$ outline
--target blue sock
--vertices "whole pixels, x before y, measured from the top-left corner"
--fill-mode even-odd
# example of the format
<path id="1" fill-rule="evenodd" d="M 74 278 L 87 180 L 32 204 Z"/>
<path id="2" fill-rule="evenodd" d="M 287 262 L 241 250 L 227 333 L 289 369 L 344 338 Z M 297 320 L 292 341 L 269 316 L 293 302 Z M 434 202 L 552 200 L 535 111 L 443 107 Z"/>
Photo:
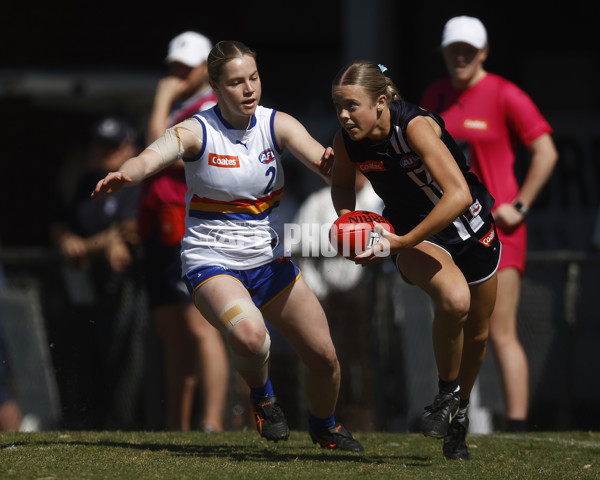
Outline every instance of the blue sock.
<path id="1" fill-rule="evenodd" d="M 265 385 L 257 388 L 251 387 L 251 396 L 253 401 L 256 402 L 264 398 L 274 395 L 274 391 L 271 383 L 270 378 L 267 378 Z"/>
<path id="2" fill-rule="evenodd" d="M 439 393 L 458 393 L 460 390 L 460 381 L 458 377 L 454 380 L 450 381 L 444 381 L 440 377 L 438 383 Z"/>
<path id="3" fill-rule="evenodd" d="M 331 415 L 330 417 L 324 418 L 317 418 L 310 414 L 309 415 L 309 424 L 312 431 L 317 433 L 322 431 L 330 427 L 335 425 L 335 416 Z"/>

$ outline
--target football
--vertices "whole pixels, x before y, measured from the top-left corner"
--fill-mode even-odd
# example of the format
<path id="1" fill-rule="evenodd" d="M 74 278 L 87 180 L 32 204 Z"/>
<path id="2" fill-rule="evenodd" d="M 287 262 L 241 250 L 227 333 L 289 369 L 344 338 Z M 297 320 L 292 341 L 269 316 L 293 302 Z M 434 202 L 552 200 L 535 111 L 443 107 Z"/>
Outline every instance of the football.
<path id="1" fill-rule="evenodd" d="M 360 254 L 372 247 L 379 239 L 379 235 L 375 230 L 374 221 L 380 224 L 391 233 L 395 233 L 392 225 L 382 216 L 374 212 L 358 210 L 349 212 L 339 217 L 332 225 L 330 231 L 330 242 L 337 252 L 344 257 L 352 260 L 355 256 Z"/>

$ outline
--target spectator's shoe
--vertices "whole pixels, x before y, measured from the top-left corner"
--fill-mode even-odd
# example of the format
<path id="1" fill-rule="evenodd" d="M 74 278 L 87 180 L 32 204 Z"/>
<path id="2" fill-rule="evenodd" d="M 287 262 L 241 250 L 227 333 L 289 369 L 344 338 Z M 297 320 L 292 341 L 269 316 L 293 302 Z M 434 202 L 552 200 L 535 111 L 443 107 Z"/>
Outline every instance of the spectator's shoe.
<path id="1" fill-rule="evenodd" d="M 348 451 L 353 452 L 363 452 L 364 450 L 363 446 L 356 440 L 354 436 L 339 423 L 336 424 L 320 432 L 316 433 L 310 428 L 309 431 L 313 443 L 317 443 L 323 448 Z"/>
<path id="2" fill-rule="evenodd" d="M 450 424 L 458 412 L 460 400 L 457 394 L 449 393 L 439 393 L 434 399 L 433 404 L 426 407 L 421 420 L 421 428 L 422 432 L 425 436 L 429 436 L 437 438 L 442 438 L 447 435 Z"/>
<path id="3" fill-rule="evenodd" d="M 290 432 L 287 421 L 275 396 L 271 396 L 262 399 L 258 402 L 254 403 L 254 413 L 257 429 L 262 438 L 276 442 L 280 440 L 287 440 L 290 434 Z"/>
<path id="4" fill-rule="evenodd" d="M 464 461 L 470 460 L 469 454 L 466 443 L 466 436 L 469 424 L 468 416 L 460 414 L 454 418 L 449 427 L 447 436 L 443 440 L 443 452 L 445 457 L 449 459 Z"/>

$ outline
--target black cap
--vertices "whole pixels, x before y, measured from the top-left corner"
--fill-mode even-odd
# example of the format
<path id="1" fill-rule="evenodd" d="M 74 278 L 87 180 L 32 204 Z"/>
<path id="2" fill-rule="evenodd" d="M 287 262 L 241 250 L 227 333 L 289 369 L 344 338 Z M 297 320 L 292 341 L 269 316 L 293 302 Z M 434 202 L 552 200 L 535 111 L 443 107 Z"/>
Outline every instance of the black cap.
<path id="1" fill-rule="evenodd" d="M 92 128 L 92 138 L 97 141 L 119 144 L 124 141 L 135 142 L 136 136 L 135 130 L 131 124 L 121 118 L 113 116 L 109 116 L 102 119 L 94 124 Z"/>

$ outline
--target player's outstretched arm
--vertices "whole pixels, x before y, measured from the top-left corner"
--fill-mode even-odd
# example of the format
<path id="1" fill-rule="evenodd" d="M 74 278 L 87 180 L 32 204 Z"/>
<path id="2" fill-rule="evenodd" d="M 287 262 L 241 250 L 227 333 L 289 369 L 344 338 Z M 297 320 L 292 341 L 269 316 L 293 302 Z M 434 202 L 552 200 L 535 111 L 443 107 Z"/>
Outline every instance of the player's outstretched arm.
<path id="1" fill-rule="evenodd" d="M 195 120 L 190 118 L 169 129 L 156 141 L 138 155 L 127 160 L 117 172 L 111 172 L 103 179 L 99 181 L 91 195 L 93 200 L 98 200 L 106 195 L 117 191 L 128 184 L 136 184 L 175 162 L 184 156 L 197 154 L 202 145 L 200 124 Z"/>
<path id="2" fill-rule="evenodd" d="M 330 181 L 331 171 L 334 160 L 334 153 L 331 147 L 324 148 L 317 140 L 313 138 L 302 124 L 293 117 L 285 113 L 278 111 L 275 117 L 275 132 L 278 142 L 282 148 L 287 148 L 291 154 L 324 179 L 329 185 Z"/>
<path id="3" fill-rule="evenodd" d="M 163 162 L 159 153 L 153 150 L 146 149 L 137 156 L 129 159 L 115 172 L 110 172 L 102 179 L 97 184 L 91 195 L 92 199 L 98 200 L 107 195 L 116 192 L 126 185 L 139 183 L 143 179 L 159 170 Z"/>

